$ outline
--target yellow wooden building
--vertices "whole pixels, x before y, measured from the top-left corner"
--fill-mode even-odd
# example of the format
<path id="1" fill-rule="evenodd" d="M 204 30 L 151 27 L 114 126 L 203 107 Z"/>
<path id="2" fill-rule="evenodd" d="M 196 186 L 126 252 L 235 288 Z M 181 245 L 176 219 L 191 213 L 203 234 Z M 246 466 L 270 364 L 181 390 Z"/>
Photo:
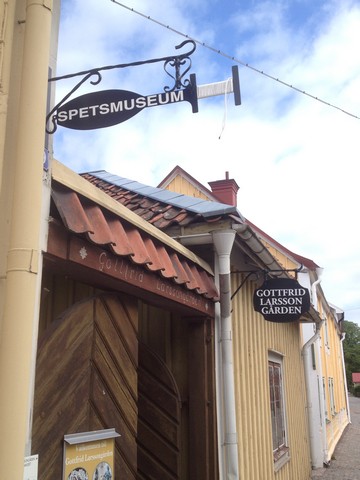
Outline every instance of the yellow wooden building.
<path id="1" fill-rule="evenodd" d="M 213 194 L 180 169 L 176 169 L 175 175 L 170 174 L 160 186 L 168 188 L 170 195 L 165 195 L 164 191 L 142 194 L 142 187 L 137 191 L 138 183 L 132 191 L 130 182 L 103 171 L 93 172 L 82 175 L 89 181 L 122 203 L 147 217 L 148 221 L 207 261 L 213 267 L 219 290 L 219 302 L 215 307 L 215 319 L 216 405 L 219 475 L 219 479 L 273 480 L 310 479 L 312 469 L 304 361 L 302 353 L 303 341 L 301 324 L 321 325 L 321 318 L 313 307 L 301 316 L 300 321 L 285 323 L 270 322 L 254 310 L 253 300 L 254 292 L 262 283 L 267 275 L 285 277 L 294 275 L 294 262 L 281 252 L 271 252 L 263 242 L 253 226 L 245 221 L 234 205 L 219 202 Z M 235 196 L 237 189 L 234 181 L 226 179 L 231 187 L 227 201 Z M 170 192 L 180 192 L 180 184 L 188 196 L 178 196 Z"/>
<path id="2" fill-rule="evenodd" d="M 253 310 L 251 299 L 257 283 L 253 276 L 246 281 L 244 267 L 236 264 L 238 256 L 234 253 L 231 258 L 232 280 L 232 319 L 234 339 L 234 366 L 239 466 L 240 478 L 252 479 L 265 478 L 308 478 L 310 468 L 320 468 L 330 463 L 332 453 L 350 419 L 342 344 L 343 336 L 341 331 L 342 311 L 328 303 L 320 284 L 322 270 L 312 261 L 291 252 L 253 224 L 247 222 L 252 231 L 280 267 L 285 270 L 295 270 L 299 282 L 310 290 L 313 313 L 311 319 L 301 319 L 300 323 L 279 325 L 267 322 Z M 271 368 L 273 360 L 279 363 L 283 373 L 284 403 L 286 417 L 284 446 L 289 449 L 289 460 L 286 454 L 277 460 L 274 452 L 274 463 L 270 462 L 268 452 L 271 448 L 271 423 L 269 419 L 269 402 L 268 395 L 269 383 L 267 367 Z M 210 183 L 210 191 L 177 166 L 161 183 L 161 187 L 206 199 L 219 200 L 236 206 L 237 183 L 226 175 L 225 179 Z"/>
<path id="3" fill-rule="evenodd" d="M 307 390 L 312 462 L 313 468 L 320 468 L 324 465 L 329 465 L 335 448 L 344 430 L 350 421 L 350 413 L 348 401 L 348 391 L 346 381 L 343 348 L 342 344 L 344 337 L 341 323 L 344 319 L 344 311 L 329 303 L 321 286 L 321 278 L 323 269 L 307 258 L 298 255 L 290 251 L 259 229 L 255 227 L 264 244 L 269 249 L 285 268 L 302 268 L 298 275 L 301 283 L 311 291 L 312 303 L 321 318 L 318 333 L 318 337 L 309 347 L 309 352 L 303 347 L 306 372 L 306 377 L 308 381 Z M 316 326 L 307 324 L 301 326 L 304 346 L 316 331 Z"/>

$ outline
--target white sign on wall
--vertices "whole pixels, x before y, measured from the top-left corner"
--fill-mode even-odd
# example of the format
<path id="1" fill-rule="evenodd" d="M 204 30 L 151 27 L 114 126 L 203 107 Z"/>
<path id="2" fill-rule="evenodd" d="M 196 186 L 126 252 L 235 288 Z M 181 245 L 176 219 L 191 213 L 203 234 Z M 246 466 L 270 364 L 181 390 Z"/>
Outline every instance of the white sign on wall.
<path id="1" fill-rule="evenodd" d="M 38 480 L 38 455 L 33 455 L 25 457 L 24 462 L 24 475 L 23 480 Z"/>

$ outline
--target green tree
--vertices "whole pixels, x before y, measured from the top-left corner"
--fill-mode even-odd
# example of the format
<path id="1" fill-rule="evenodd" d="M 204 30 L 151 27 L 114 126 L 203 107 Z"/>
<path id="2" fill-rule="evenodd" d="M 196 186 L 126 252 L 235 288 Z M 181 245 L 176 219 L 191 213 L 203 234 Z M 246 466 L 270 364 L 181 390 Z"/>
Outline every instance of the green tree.
<path id="1" fill-rule="evenodd" d="M 345 339 L 343 343 L 346 372 L 347 381 L 349 390 L 352 390 L 352 373 L 356 372 L 360 372 L 360 326 L 354 322 L 344 321 L 343 324 L 343 330 L 345 334 Z"/>

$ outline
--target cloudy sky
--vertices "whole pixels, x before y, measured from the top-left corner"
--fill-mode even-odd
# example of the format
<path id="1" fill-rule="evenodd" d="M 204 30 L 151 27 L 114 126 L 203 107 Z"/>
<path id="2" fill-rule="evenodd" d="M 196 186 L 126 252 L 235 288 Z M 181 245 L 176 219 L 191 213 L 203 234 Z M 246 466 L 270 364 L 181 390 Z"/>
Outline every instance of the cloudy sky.
<path id="1" fill-rule="evenodd" d="M 239 184 L 238 207 L 243 215 L 289 249 L 314 261 L 324 269 L 322 285 L 328 301 L 345 310 L 346 319 L 360 323 L 360 246 L 358 236 L 360 229 L 359 198 L 360 82 L 360 0 L 156 0 L 127 0 L 116 2 L 109 0 L 62 0 L 57 76 L 108 65 L 123 64 L 178 54 L 174 47 L 185 40 L 184 34 L 197 41 L 197 48 L 192 57 L 191 73 L 195 73 L 198 85 L 226 80 L 231 74 L 232 65 L 239 65 L 242 106 L 235 106 L 231 95 L 199 100 L 199 113 L 193 114 L 187 102 L 145 109 L 126 122 L 105 129 L 82 131 L 59 127 L 54 136 L 54 152 L 56 158 L 77 172 L 102 169 L 155 187 L 177 164 L 206 186 L 207 182 L 225 178 L 225 171 Z M 106 89 L 130 90 L 142 95 L 161 93 L 172 81 L 164 72 L 163 63 L 104 71 L 100 85 L 84 84 L 74 96 Z M 61 100 L 82 77 L 57 81 L 57 101 Z"/>

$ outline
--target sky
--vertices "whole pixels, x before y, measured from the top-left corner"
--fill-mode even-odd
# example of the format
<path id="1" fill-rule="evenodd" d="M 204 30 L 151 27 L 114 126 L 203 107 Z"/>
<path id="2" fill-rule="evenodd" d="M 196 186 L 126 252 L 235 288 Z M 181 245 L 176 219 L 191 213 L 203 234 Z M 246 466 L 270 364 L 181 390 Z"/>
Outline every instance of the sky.
<path id="1" fill-rule="evenodd" d="M 109 0 L 62 0 L 58 51 L 57 76 L 110 65 L 126 64 L 174 55 L 187 51 L 188 46 L 175 50 L 187 38 L 195 39 L 197 48 L 191 56 L 191 71 L 200 85 L 227 80 L 231 75 L 231 66 L 239 67 L 242 104 L 235 107 L 232 94 L 199 100 L 199 112 L 194 114 L 188 102 L 146 108 L 127 121 L 111 127 L 94 130 L 74 130 L 59 126 L 53 136 L 55 157 L 76 172 L 103 170 L 156 187 L 177 164 L 208 188 L 208 182 L 225 178 L 225 172 L 239 184 L 238 205 L 241 214 L 291 251 L 308 258 L 324 269 L 321 284 L 327 300 L 345 311 L 345 319 L 360 323 L 360 224 L 359 205 L 360 77 L 360 0 L 156 0 L 127 0 L 116 2 Z M 102 71 L 102 81 L 96 86 L 86 81 L 70 98 L 93 92 L 112 89 L 128 90 L 144 96 L 162 93 L 165 86 L 172 86 L 172 79 L 165 73 L 162 62 L 141 65 Z M 66 96 L 82 77 L 56 81 L 56 98 L 58 102 Z"/>

